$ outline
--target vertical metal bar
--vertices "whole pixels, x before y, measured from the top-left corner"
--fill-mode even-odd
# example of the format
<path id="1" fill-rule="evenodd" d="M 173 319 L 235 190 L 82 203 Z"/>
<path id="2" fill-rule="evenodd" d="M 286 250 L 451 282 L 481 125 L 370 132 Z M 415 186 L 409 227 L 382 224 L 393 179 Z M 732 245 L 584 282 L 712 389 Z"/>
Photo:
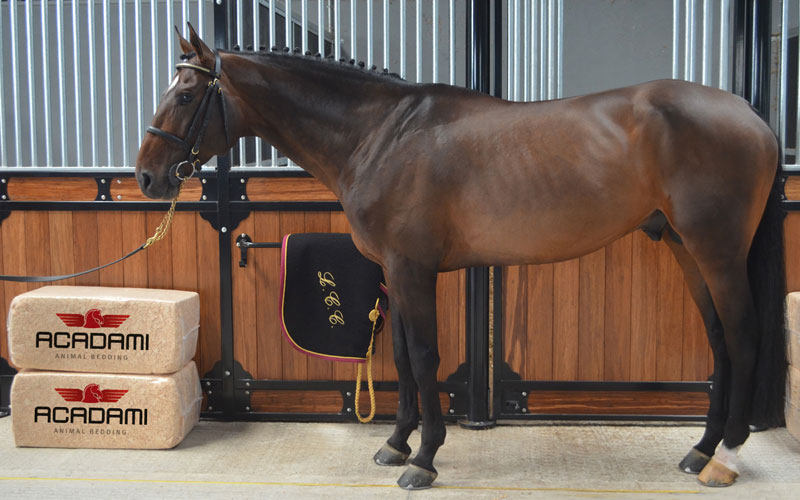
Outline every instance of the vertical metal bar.
<path id="1" fill-rule="evenodd" d="M 136 85 L 136 99 L 137 107 L 136 111 L 137 121 L 137 144 L 141 144 L 143 137 L 144 128 L 143 105 L 143 90 L 144 84 L 143 79 L 142 56 L 142 33 L 141 18 L 142 14 L 141 9 L 141 0 L 134 0 L 134 25 L 135 31 Z M 91 2 L 94 0 L 87 0 Z"/>
<path id="2" fill-rule="evenodd" d="M 318 0 L 318 53 L 323 57 L 325 57 L 325 51 L 324 46 L 325 38 L 324 15 L 324 0 Z"/>
<path id="3" fill-rule="evenodd" d="M 18 25 L 18 4 L 17 0 L 9 0 L 9 12 L 11 52 L 12 72 L 12 97 L 15 143 L 15 157 L 14 166 L 21 166 L 21 136 L 20 113 L 19 105 L 20 101 L 19 90 L 19 60 L 18 37 L 17 29 Z M 62 110 L 62 116 L 64 115 Z"/>
<path id="4" fill-rule="evenodd" d="M 383 19 L 382 17 L 383 24 L 383 68 L 390 68 L 390 38 L 389 15 L 389 0 L 383 0 Z"/>
<path id="5" fill-rule="evenodd" d="M 432 40 L 432 82 L 437 84 L 438 78 L 438 25 L 439 9 L 438 0 L 432 0 L 432 16 L 431 18 L 432 22 L 431 26 Z"/>
<path id="6" fill-rule="evenodd" d="M 522 100 L 526 101 L 530 100 L 529 90 L 530 84 L 530 30 L 531 32 L 530 25 L 531 20 L 530 15 L 530 0 L 523 0 L 523 60 L 521 65 L 522 69 L 523 88 L 522 95 Z"/>
<path id="7" fill-rule="evenodd" d="M 173 5 L 173 0 L 165 0 L 166 14 L 166 25 L 167 41 L 166 45 L 167 61 L 168 75 L 171 75 L 175 68 L 174 53 L 175 49 L 174 42 L 174 36 Z"/>
<path id="8" fill-rule="evenodd" d="M 276 46 L 275 27 L 276 29 L 276 15 L 277 15 L 275 7 L 276 1 L 274 0 L 269 0 L 268 21 L 268 50 L 272 50 L 272 47 Z"/>
<path id="9" fill-rule="evenodd" d="M 243 13 L 244 4 L 244 0 L 235 0 L 236 14 L 236 45 L 238 45 L 240 51 L 244 49 L 244 31 L 245 27 L 244 22 L 244 11 Z M 247 152 L 246 147 L 246 139 L 242 136 L 239 140 L 239 164 L 236 166 L 245 166 L 247 162 L 246 155 Z"/>
<path id="10" fill-rule="evenodd" d="M 0 128 L 0 166 L 8 166 L 8 160 L 6 138 L 6 128 L 5 123 Z M 4 56 L 5 48 L 3 42 L 4 37 L 3 32 L 4 21 L 3 20 L 3 3 L 0 1 L 0 68 L 4 68 Z M 4 121 L 5 113 L 5 105 L 4 88 L 0 86 L 0 116 Z"/>
<path id="11" fill-rule="evenodd" d="M 557 87 L 556 98 L 561 99 L 563 96 L 563 21 L 564 0 L 557 0 L 557 8 L 558 12 L 557 17 Z"/>
<path id="12" fill-rule="evenodd" d="M 106 129 L 107 161 L 106 166 L 112 166 L 114 163 L 114 148 L 112 119 L 111 92 L 111 76 L 110 71 L 111 67 L 110 54 L 110 0 L 103 0 L 103 36 L 104 58 L 104 78 L 105 90 L 104 94 Z"/>
<path id="13" fill-rule="evenodd" d="M 73 71 L 75 114 L 76 150 L 76 166 L 84 166 L 82 143 L 82 136 L 83 122 L 82 118 L 81 85 L 80 83 L 81 71 Z M 73 0 L 72 10 L 73 60 L 74 68 L 82 68 L 80 45 L 80 26 L 78 14 L 78 2 Z M 123 61 L 125 59 L 123 52 Z"/>
<path id="14" fill-rule="evenodd" d="M 48 1 L 42 0 L 40 4 L 41 40 L 43 54 L 42 69 L 43 101 L 45 142 L 46 167 L 53 167 L 52 152 L 51 120 L 50 75 L 50 59 L 48 39 L 49 25 Z M 0 88 L 0 93 L 2 93 L 2 88 Z M 2 64 L 0 61 L 0 68 Z"/>
<path id="15" fill-rule="evenodd" d="M 358 60 L 358 38 L 356 30 L 358 29 L 356 22 L 356 0 L 350 0 L 350 55 L 353 59 Z"/>
<path id="16" fill-rule="evenodd" d="M 539 33 L 539 84 L 540 100 L 546 100 L 548 97 L 546 93 L 547 83 L 547 28 L 546 17 L 547 19 L 547 0 L 539 0 L 539 24 L 540 28 Z"/>
<path id="17" fill-rule="evenodd" d="M 32 24 L 33 2 L 30 0 L 25 1 L 25 29 L 27 74 L 29 127 L 31 154 L 31 166 L 38 166 L 38 147 L 37 138 L 38 136 L 36 114 L 36 96 L 35 69 L 33 63 L 33 55 L 34 51 L 33 38 L 33 28 Z"/>
<path id="18" fill-rule="evenodd" d="M 292 0 L 287 0 L 284 2 L 285 8 L 285 33 L 286 45 L 290 50 L 294 48 L 294 42 L 293 38 L 294 32 L 293 28 L 292 11 Z"/>
<path id="19" fill-rule="evenodd" d="M 399 43 L 400 47 L 400 76 L 405 80 L 407 71 L 407 64 L 406 59 L 407 55 L 406 44 L 406 21 L 407 9 L 406 0 L 400 0 L 400 38 Z"/>
<path id="20" fill-rule="evenodd" d="M 422 16 L 421 0 L 417 0 L 415 5 L 416 21 L 416 30 L 415 35 L 416 41 L 415 52 L 416 78 L 417 83 L 422 82 L 422 36 L 421 32 Z"/>
<path id="21" fill-rule="evenodd" d="M 753 43 L 753 100 L 756 108 L 765 116 L 769 116 L 770 106 L 771 46 L 771 2 L 754 2 L 753 9 L 753 24 L 754 28 Z"/>
<path id="22" fill-rule="evenodd" d="M 710 85 L 711 75 L 711 63 L 710 65 L 711 53 L 712 17 L 710 0 L 703 0 L 703 44 L 701 53 L 702 55 L 702 70 L 701 83 L 704 85 Z"/>
<path id="23" fill-rule="evenodd" d="M 188 19 L 188 0 L 181 0 L 181 28 L 184 37 L 188 39 L 189 34 L 188 29 L 187 23 Z M 125 1 L 127 0 L 120 0 Z"/>
<path id="24" fill-rule="evenodd" d="M 308 49 L 308 31 L 309 33 L 308 24 L 308 0 L 302 0 L 301 5 L 301 21 L 302 25 L 301 34 L 302 38 L 301 45 L 301 49 L 304 54 Z"/>
<path id="25" fill-rule="evenodd" d="M 334 58 L 338 61 L 341 57 L 341 37 L 342 39 L 341 30 L 341 4 L 340 0 L 335 0 L 334 9 Z"/>
<path id="26" fill-rule="evenodd" d="M 797 101 L 798 105 L 797 116 L 797 125 L 800 125 L 800 34 L 799 32 L 797 57 L 798 67 L 798 77 L 796 82 L 797 88 Z M 795 147 L 795 164 L 800 164 L 800 126 L 796 126 Z M 798 21 L 800 24 L 800 9 L 798 9 Z M 784 0 L 785 3 L 787 0 Z"/>
<path id="27" fill-rule="evenodd" d="M 548 44 L 548 99 L 552 99 L 555 98 L 555 27 L 555 11 L 554 0 L 548 0 Z"/>
<path id="28" fill-rule="evenodd" d="M 494 423 L 489 418 L 489 280 L 489 269 L 485 267 L 468 269 L 466 277 L 466 317 L 468 382 L 469 402 L 465 427 L 476 429 L 492 427 Z M 468 0 L 468 32 L 471 36 L 469 46 L 470 56 L 468 60 L 469 84 L 472 89 L 488 93 L 490 89 L 490 18 L 488 1 Z"/>
<path id="29" fill-rule="evenodd" d="M 261 19 L 260 14 L 260 0 L 252 0 L 253 18 L 253 47 L 256 52 L 260 50 L 260 41 L 261 37 L 260 32 Z M 262 166 L 261 162 L 262 152 L 262 139 L 255 137 L 254 141 L 255 161 L 254 165 L 258 167 Z"/>
<path id="30" fill-rule="evenodd" d="M 205 16 L 205 0 L 198 0 L 198 34 L 201 39 L 205 40 L 204 34 Z"/>
<path id="31" fill-rule="evenodd" d="M 730 7 L 729 0 L 721 0 L 720 9 L 720 52 L 719 75 L 719 88 L 723 90 L 728 90 L 729 86 L 729 29 Z"/>
<path id="32" fill-rule="evenodd" d="M 530 38 L 531 54 L 530 71 L 531 75 L 530 79 L 531 93 L 531 100 L 541 100 L 541 95 L 538 83 L 539 74 L 537 70 L 538 60 L 538 49 L 539 51 L 538 40 L 539 30 L 536 29 L 539 25 L 538 19 L 539 13 L 539 0 L 531 0 L 531 29 Z"/>
<path id="33" fill-rule="evenodd" d="M 369 0 L 367 3 L 367 58 L 366 62 L 368 68 L 373 64 L 373 25 L 374 19 L 373 4 L 373 0 Z"/>
<path id="34" fill-rule="evenodd" d="M 514 85 L 513 60 L 513 46 L 515 41 L 514 34 L 514 5 L 512 0 L 507 0 L 507 10 L 506 14 L 507 49 L 506 62 L 507 66 L 506 99 L 510 101 L 514 100 L 513 91 Z"/>
<path id="35" fill-rule="evenodd" d="M 778 82 L 779 95 L 778 110 L 778 135 L 781 147 L 785 155 L 785 148 L 787 104 L 786 100 L 787 92 L 787 71 L 788 39 L 788 32 L 789 0 L 783 0 L 781 12 L 780 43 L 779 77 Z M 722 87 L 724 74 L 720 73 L 720 88 Z M 720 37 L 721 45 L 727 41 Z M 783 158 L 778 159 L 783 163 Z"/>
<path id="36" fill-rule="evenodd" d="M 449 3 L 449 72 L 449 85 L 455 85 L 455 32 L 456 28 L 455 19 L 455 0 L 450 0 Z"/>
<path id="37" fill-rule="evenodd" d="M 128 154 L 128 128 L 127 107 L 128 103 L 127 80 L 125 65 L 120 66 L 120 81 L 121 125 L 120 129 L 121 135 L 122 161 L 122 166 L 130 166 Z M 119 45 L 121 60 L 128 61 L 126 42 L 127 37 L 126 0 L 120 0 L 119 7 Z"/>
<path id="38" fill-rule="evenodd" d="M 269 7 L 269 48 L 276 46 L 276 38 L 275 33 L 277 12 L 276 11 L 276 0 L 270 0 Z M 270 148 L 271 160 L 270 166 L 275 167 L 277 166 L 277 149 L 272 145 Z"/>
<path id="39" fill-rule="evenodd" d="M 88 46 L 89 78 L 90 122 L 91 158 L 91 166 L 98 166 L 98 149 L 97 126 L 97 66 L 95 44 L 95 0 L 88 0 L 87 20 L 88 24 L 87 32 Z"/>
<path id="40" fill-rule="evenodd" d="M 60 142 L 61 160 L 60 164 L 63 166 L 67 164 L 66 133 L 66 105 L 64 80 L 66 76 L 64 70 L 64 60 L 63 13 L 63 0 L 56 0 L 56 27 L 58 80 L 59 110 Z M 14 41 L 13 32 L 15 24 L 12 21 L 11 26 L 12 39 L 11 37 L 12 50 L 14 46 Z M 13 68 L 13 50 L 12 52 L 12 70 Z M 16 85 L 16 77 L 12 80 Z"/>
<path id="41" fill-rule="evenodd" d="M 512 100 L 517 101 L 519 100 L 519 70 L 520 66 L 519 62 L 520 52 L 519 34 L 521 21 L 519 0 L 514 0 L 514 22 L 513 26 L 514 50 L 509 62 L 513 65 L 513 70 L 512 74 L 513 80 L 513 95 Z"/>
<path id="42" fill-rule="evenodd" d="M 695 34 L 695 23 L 694 19 L 695 9 L 695 0 L 686 0 L 686 12 L 685 17 L 686 21 L 685 36 L 685 58 L 684 79 L 688 81 L 695 81 L 694 60 L 696 35 Z"/>
<path id="43" fill-rule="evenodd" d="M 158 39 L 159 30 L 158 27 L 158 0 L 150 0 L 150 24 L 151 56 L 153 72 L 152 73 L 152 107 L 154 115 L 158 105 L 159 91 L 160 55 Z M 202 6 L 202 0 L 200 2 Z"/>
<path id="44" fill-rule="evenodd" d="M 679 44 L 680 22 L 680 0 L 673 0 L 672 11 L 672 78 L 676 80 L 679 76 Z"/>

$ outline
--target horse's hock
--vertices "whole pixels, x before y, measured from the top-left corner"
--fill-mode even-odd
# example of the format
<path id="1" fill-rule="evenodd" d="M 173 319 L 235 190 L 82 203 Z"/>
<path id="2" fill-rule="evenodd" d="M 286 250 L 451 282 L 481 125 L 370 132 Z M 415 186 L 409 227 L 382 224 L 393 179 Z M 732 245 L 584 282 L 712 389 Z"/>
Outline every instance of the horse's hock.
<path id="1" fill-rule="evenodd" d="M 787 336 L 789 368 L 786 407 L 786 424 L 789 431 L 795 438 L 800 439 L 800 292 L 794 292 L 787 295 Z"/>

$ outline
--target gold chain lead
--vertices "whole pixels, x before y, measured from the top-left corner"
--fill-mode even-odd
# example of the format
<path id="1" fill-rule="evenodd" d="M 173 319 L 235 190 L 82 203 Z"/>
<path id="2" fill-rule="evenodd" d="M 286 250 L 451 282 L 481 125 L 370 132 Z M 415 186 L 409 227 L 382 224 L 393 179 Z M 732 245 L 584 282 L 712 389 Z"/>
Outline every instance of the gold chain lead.
<path id="1" fill-rule="evenodd" d="M 174 214 L 176 208 L 176 204 L 186 181 L 184 179 L 179 186 L 178 192 L 172 201 L 169 209 L 151 237 L 147 239 L 142 248 L 146 248 L 164 238 L 168 232 L 171 225 Z"/>

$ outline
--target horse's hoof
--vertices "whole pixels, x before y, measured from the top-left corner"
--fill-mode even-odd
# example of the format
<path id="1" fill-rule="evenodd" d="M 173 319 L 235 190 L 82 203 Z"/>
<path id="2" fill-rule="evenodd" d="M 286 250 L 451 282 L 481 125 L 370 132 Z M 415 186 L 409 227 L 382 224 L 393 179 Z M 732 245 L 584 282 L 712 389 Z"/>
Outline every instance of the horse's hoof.
<path id="1" fill-rule="evenodd" d="M 724 487 L 732 485 L 738 476 L 737 472 L 728 468 L 719 461 L 712 457 L 708 463 L 701 472 L 698 477 L 698 481 L 705 486 L 714 487 Z"/>
<path id="2" fill-rule="evenodd" d="M 679 468 L 682 472 L 690 474 L 699 474 L 712 458 L 694 448 L 692 448 L 688 454 L 683 458 L 679 464 Z"/>
<path id="3" fill-rule="evenodd" d="M 398 451 L 387 443 L 386 442 L 374 456 L 375 463 L 382 466 L 400 466 L 405 464 L 409 456 L 409 454 Z"/>
<path id="4" fill-rule="evenodd" d="M 396 483 L 401 487 L 408 490 L 417 490 L 431 488 L 433 482 L 438 475 L 435 471 L 429 471 L 411 463 Z"/>

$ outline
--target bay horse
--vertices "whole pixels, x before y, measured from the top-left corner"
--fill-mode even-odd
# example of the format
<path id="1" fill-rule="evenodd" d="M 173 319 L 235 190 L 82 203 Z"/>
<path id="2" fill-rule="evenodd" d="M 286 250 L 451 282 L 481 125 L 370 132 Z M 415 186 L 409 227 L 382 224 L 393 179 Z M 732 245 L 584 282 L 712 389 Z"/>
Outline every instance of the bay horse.
<path id="1" fill-rule="evenodd" d="M 142 191 L 151 198 L 173 198 L 181 181 L 214 156 L 225 154 L 240 136 L 258 136 L 269 142 L 328 187 L 339 198 L 359 251 L 382 266 L 390 288 L 394 357 L 399 377 L 399 404 L 394 432 L 373 459 L 380 465 L 405 465 L 411 453 L 407 440 L 419 422 L 418 395 L 422 408 L 422 445 L 397 483 L 407 489 L 430 487 L 437 475 L 433 460 L 446 435 L 437 390 L 438 355 L 435 288 L 438 273 L 472 266 L 538 264 L 568 260 L 594 251 L 638 228 L 666 243 L 681 266 L 690 292 L 702 315 L 715 362 L 705 434 L 680 463 L 681 471 L 698 474 L 701 482 L 711 486 L 731 485 L 737 476 L 736 459 L 753 423 L 774 427 L 782 422 L 785 384 L 783 222 L 780 148 L 776 136 L 746 100 L 729 93 L 684 81 L 659 81 L 557 101 L 514 103 L 466 89 L 440 84 L 414 84 L 352 64 L 278 50 L 254 53 L 210 50 L 191 27 L 188 41 L 178 34 L 183 61 L 163 96 L 137 156 L 136 176 Z"/>

